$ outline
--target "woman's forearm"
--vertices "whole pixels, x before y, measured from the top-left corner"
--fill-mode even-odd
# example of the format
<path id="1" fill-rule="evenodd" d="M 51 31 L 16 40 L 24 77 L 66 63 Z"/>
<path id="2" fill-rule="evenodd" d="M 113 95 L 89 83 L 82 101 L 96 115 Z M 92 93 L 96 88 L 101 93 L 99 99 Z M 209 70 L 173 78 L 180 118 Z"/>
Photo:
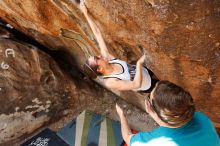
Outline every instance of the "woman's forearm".
<path id="1" fill-rule="evenodd" d="M 100 30 L 99 29 L 95 23 L 89 15 L 88 13 L 84 13 L 85 16 L 91 28 L 93 33 L 94 33 L 95 37 L 97 38 L 98 35 L 101 34 Z"/>
<path id="2" fill-rule="evenodd" d="M 136 68 L 136 73 L 133 81 L 134 83 L 134 87 L 135 85 L 136 89 L 141 87 L 142 83 L 142 77 L 143 79 L 142 72 L 142 66 L 145 60 L 145 56 L 146 58 L 145 54 L 137 61 Z"/>
<path id="3" fill-rule="evenodd" d="M 136 73 L 133 81 L 134 83 L 134 87 L 139 88 L 141 87 L 142 81 L 142 64 L 139 62 L 137 62 L 136 67 Z"/>

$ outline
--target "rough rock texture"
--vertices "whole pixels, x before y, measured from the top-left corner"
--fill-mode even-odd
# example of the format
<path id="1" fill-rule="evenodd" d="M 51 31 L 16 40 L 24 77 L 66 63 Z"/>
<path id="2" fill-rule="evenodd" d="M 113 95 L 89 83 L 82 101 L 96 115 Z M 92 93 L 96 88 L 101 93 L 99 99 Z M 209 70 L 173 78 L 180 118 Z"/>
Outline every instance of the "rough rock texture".
<path id="1" fill-rule="evenodd" d="M 129 121 L 133 128 L 149 130 L 156 126 L 151 118 L 145 113 L 132 106 L 120 100 L 113 94 L 90 81 L 83 81 L 83 75 L 72 65 L 65 65 L 64 58 L 71 60 L 71 58 L 62 53 L 62 58 L 58 58 L 61 62 L 56 63 L 53 59 L 38 48 L 32 45 L 19 41 L 14 38 L 10 39 L 13 35 L 4 29 L 0 27 L 0 107 L 0 145 L 4 146 L 9 145 L 17 145 L 38 129 L 51 123 L 60 126 L 52 126 L 52 129 L 57 130 L 70 121 L 81 112 L 86 109 L 105 115 L 117 120 L 118 118 L 114 108 L 116 100 L 121 104 L 127 114 Z M 68 116 L 64 122 L 56 122 Z M 140 124 L 134 125 L 140 121 Z"/>
<path id="2" fill-rule="evenodd" d="M 220 32 L 220 0 L 197 0 L 193 1 L 189 0 L 180 1 L 170 0 L 127 0 L 123 1 L 113 0 L 109 1 L 105 0 L 86 0 L 86 4 L 91 14 L 100 28 L 111 52 L 116 56 L 129 62 L 136 61 L 140 55 L 140 51 L 137 45 L 143 45 L 148 56 L 146 64 L 155 74 L 161 80 L 169 80 L 183 87 L 192 94 L 197 104 L 198 108 L 208 114 L 215 123 L 220 123 Z M 26 1 L 18 0 L 10 1 L 2 0 L 0 3 L 0 17 L 5 21 L 17 29 L 32 37 L 52 50 L 65 50 L 75 58 L 77 64 L 80 68 L 89 54 L 98 54 L 98 49 L 97 44 L 91 31 L 83 16 L 77 7 L 76 1 L 68 0 L 39 0 Z M 130 102 L 136 102 L 136 105 L 142 108 L 143 98 L 138 96 L 138 100 L 134 100 L 136 96 L 132 96 L 133 100 L 129 98 Z M 124 98 L 123 93 L 119 94 Z"/>
<path id="3" fill-rule="evenodd" d="M 89 26 L 85 21 L 83 16 L 77 7 L 78 6 L 75 2 L 69 1 L 0 1 L 0 17 L 7 22 L 17 29 L 25 33 L 52 50 L 62 50 L 73 56 L 75 61 L 74 63 L 80 68 L 81 68 L 87 57 L 91 55 L 97 54 L 99 50 Z M 117 92 L 117 94 L 131 103 L 143 109 L 144 110 L 143 96 L 135 93 L 130 93 L 135 96 L 130 96 L 129 99 L 127 95 L 131 92 Z M 130 54 L 129 53 L 125 53 L 130 51 L 131 59 L 130 61 L 135 61 L 137 56 L 133 56 L 132 49 L 126 48 L 125 52 L 121 52 L 124 50 L 119 50 L 119 52 L 117 47 L 113 54 L 124 59 L 129 59 L 125 56 Z M 137 53 L 140 54 L 139 50 Z"/>
<path id="4" fill-rule="evenodd" d="M 74 93 L 76 89 L 74 82 L 69 80 L 62 72 L 55 62 L 47 55 L 38 50 L 34 47 L 30 45 L 23 43 L 5 39 L 1 38 L 0 41 L 0 61 L 1 65 L 0 70 L 0 101 L 1 105 L 0 114 L 0 143 L 7 141 L 11 139 L 19 137 L 24 134 L 32 132 L 33 130 L 42 126 L 44 122 L 48 122 L 52 118 L 56 118 L 62 115 L 63 110 L 69 108 L 69 106 L 74 106 L 74 104 L 79 104 L 79 100 Z"/>

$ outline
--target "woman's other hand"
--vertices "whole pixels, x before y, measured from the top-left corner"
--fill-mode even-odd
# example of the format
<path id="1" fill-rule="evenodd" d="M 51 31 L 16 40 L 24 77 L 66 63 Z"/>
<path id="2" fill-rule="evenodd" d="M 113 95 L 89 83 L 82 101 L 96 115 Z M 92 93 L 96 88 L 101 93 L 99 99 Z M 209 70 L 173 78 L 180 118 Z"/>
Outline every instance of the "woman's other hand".
<path id="1" fill-rule="evenodd" d="M 138 63 L 143 64 L 145 60 L 145 59 L 146 58 L 144 54 L 138 61 Z"/>

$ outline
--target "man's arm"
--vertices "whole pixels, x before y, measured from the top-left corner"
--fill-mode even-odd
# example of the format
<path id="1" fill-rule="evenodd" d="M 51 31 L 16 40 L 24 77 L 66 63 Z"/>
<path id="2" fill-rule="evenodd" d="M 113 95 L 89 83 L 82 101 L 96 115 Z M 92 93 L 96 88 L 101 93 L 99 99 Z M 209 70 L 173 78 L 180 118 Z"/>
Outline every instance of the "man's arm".
<path id="1" fill-rule="evenodd" d="M 121 126 L 121 128 L 122 136 L 127 145 L 130 145 L 130 140 L 132 136 L 132 133 L 127 121 L 127 119 L 126 119 L 122 110 L 118 105 L 117 103 L 116 106 L 116 110 L 120 118 Z"/>
<path id="2" fill-rule="evenodd" d="M 105 42 L 101 33 L 101 32 L 93 20 L 92 20 L 87 11 L 87 9 L 83 1 L 81 0 L 80 4 L 80 8 L 87 20 L 96 38 L 100 48 L 100 52 L 103 57 L 108 60 L 113 59 L 113 57 L 114 56 L 110 55 Z"/>
<path id="3" fill-rule="evenodd" d="M 105 85 L 109 88 L 119 90 L 131 90 L 140 88 L 142 83 L 142 66 L 144 62 L 145 58 L 145 55 L 144 55 L 137 61 L 136 68 L 136 73 L 133 81 L 129 81 L 114 79 L 109 79 L 105 81 Z"/>

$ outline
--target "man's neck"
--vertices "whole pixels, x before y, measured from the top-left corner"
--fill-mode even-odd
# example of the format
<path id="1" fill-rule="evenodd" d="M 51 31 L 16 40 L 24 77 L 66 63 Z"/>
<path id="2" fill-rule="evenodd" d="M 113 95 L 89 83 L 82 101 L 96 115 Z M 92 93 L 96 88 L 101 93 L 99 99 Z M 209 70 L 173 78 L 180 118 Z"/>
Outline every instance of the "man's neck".
<path id="1" fill-rule="evenodd" d="M 164 122 L 160 119 L 155 120 L 154 118 L 155 122 L 156 121 L 159 126 L 161 126 L 169 128 L 178 128 L 184 125 L 190 121 L 191 119 L 184 123 L 177 126 L 171 126 L 168 124 Z"/>
<path id="2" fill-rule="evenodd" d="M 160 126 L 167 127 L 167 128 L 178 128 L 184 125 L 185 123 L 177 126 L 171 126 L 160 119 L 157 115 L 152 116 L 153 119 L 156 121 L 157 124 Z M 186 123 L 188 123 L 186 122 Z"/>

